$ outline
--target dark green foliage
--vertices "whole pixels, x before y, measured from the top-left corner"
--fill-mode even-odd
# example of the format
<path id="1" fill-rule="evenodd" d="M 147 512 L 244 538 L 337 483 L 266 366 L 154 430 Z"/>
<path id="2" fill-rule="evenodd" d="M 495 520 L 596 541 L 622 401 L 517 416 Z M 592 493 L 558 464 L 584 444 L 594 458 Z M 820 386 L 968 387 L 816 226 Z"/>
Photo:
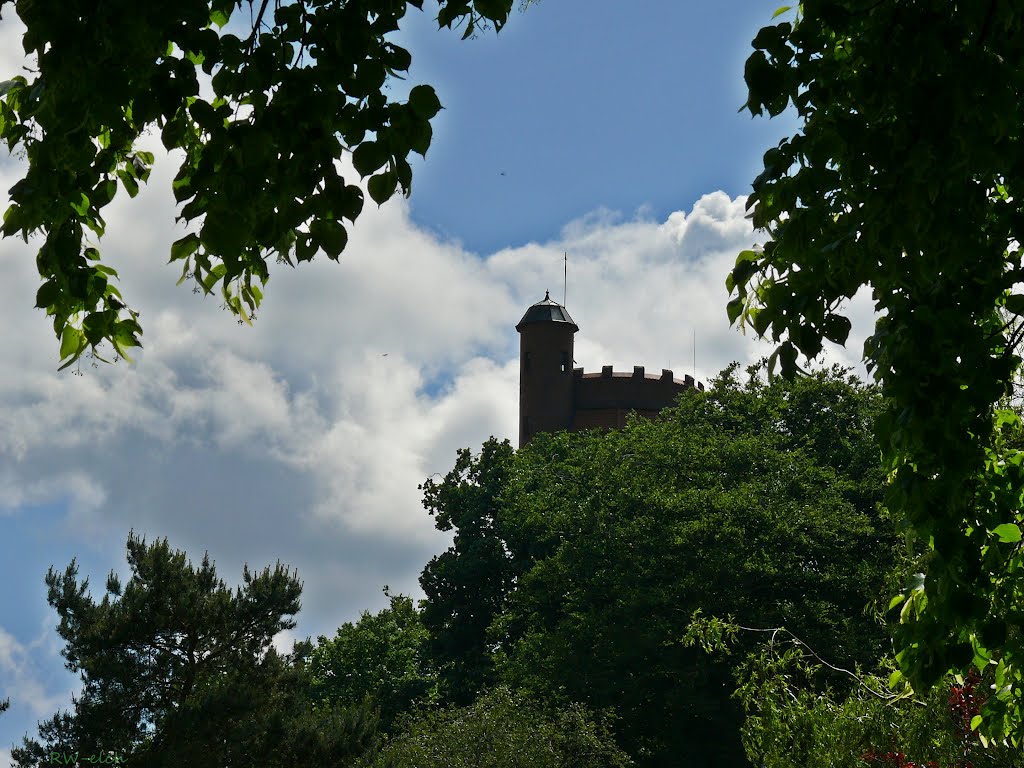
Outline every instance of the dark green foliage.
<path id="1" fill-rule="evenodd" d="M 786 624 L 845 664 L 873 663 L 885 648 L 885 632 L 864 609 L 885 593 L 887 579 L 902 561 L 899 539 L 878 506 L 883 484 L 869 427 L 880 402 L 872 391 L 834 371 L 799 381 L 764 383 L 756 370 L 741 384 L 733 367 L 706 392 L 691 391 L 657 422 L 636 421 L 621 432 L 541 435 L 513 456 L 503 455 L 489 442 L 478 460 L 462 452 L 455 471 L 431 491 L 433 499 L 443 499 L 448 521 L 465 524 L 474 541 L 493 540 L 489 551 L 502 567 L 503 579 L 484 582 L 490 626 L 465 639 L 464 659 L 475 641 L 477 659 L 494 658 L 501 678 L 547 701 L 580 702 L 593 709 L 615 708 L 619 743 L 643 765 L 745 765 L 739 734 L 743 712 L 730 700 L 731 670 L 680 644 L 695 608 L 762 626 Z M 466 568 L 462 583 L 456 570 L 440 595 L 459 610 L 457 583 L 469 595 L 477 570 Z M 468 562 L 466 543 L 457 540 L 446 562 Z"/>
<path id="2" fill-rule="evenodd" d="M 120 356 L 139 343 L 138 312 L 132 310 L 111 281 L 118 275 L 85 240 L 104 233 L 103 211 L 121 187 L 133 198 L 149 176 L 155 156 L 141 148 L 142 136 L 156 129 L 165 148 L 182 158 L 173 189 L 182 220 L 197 226 L 171 246 L 170 261 L 182 261 L 182 275 L 208 294 L 219 286 L 226 307 L 248 322 L 261 300 L 270 257 L 293 265 L 322 252 L 336 260 L 348 242 L 344 218 L 354 222 L 365 204 L 361 188 L 341 174 L 338 162 L 348 155 L 375 203 L 383 203 L 398 190 L 410 194 L 412 177 L 409 154 L 427 152 L 440 102 L 430 85 L 414 86 L 406 102 L 389 100 L 384 84 L 408 71 L 412 55 L 390 40 L 409 6 L 422 9 L 422 0 L 182 0 L 170 3 L 102 2 L 37 0 L 12 4 L 25 25 L 24 51 L 38 56 L 38 66 L 29 79 L 20 74 L 0 83 L 0 139 L 28 160 L 26 175 L 12 187 L 2 226 L 3 236 L 43 234 L 37 262 L 42 284 L 35 303 L 52 316 L 65 366 L 106 340 Z M 464 25 L 466 37 L 484 25 L 500 29 L 508 19 L 513 0 L 439 0 L 438 23 L 444 27 Z M 247 3 L 251 30 L 241 39 L 224 26 Z M 200 79 L 210 81 L 213 97 L 200 93 Z"/>
<path id="3" fill-rule="evenodd" d="M 780 343 L 776 356 L 786 374 L 795 372 L 798 355 L 816 356 L 824 339 L 844 343 L 851 325 L 841 313 L 845 300 L 869 285 L 880 317 L 864 353 L 887 401 L 876 428 L 886 471 L 892 477 L 886 504 L 931 551 L 925 577 L 908 586 L 896 638 L 901 669 L 922 692 L 952 669 L 995 666 L 999 695 L 988 700 L 984 729 L 991 735 L 1011 734 L 1018 745 L 1024 737 L 1024 708 L 1021 704 L 1023 550 L 1019 545 L 1024 505 L 1024 458 L 1019 417 L 999 408 L 1020 367 L 1024 222 L 1020 209 L 1024 175 L 1024 6 L 996 0 L 952 4 L 944 0 L 819 0 L 801 3 L 794 18 L 761 30 L 746 68 L 750 113 L 776 115 L 789 106 L 801 117 L 802 129 L 767 152 L 749 201 L 755 225 L 768 231 L 764 248 L 741 254 L 726 284 L 735 294 L 728 315 Z"/>
<path id="4" fill-rule="evenodd" d="M 410 710 L 415 703 L 430 703 L 437 698 L 437 676 L 427 665 L 426 645 L 428 636 L 419 612 L 409 597 L 390 595 L 390 607 L 375 614 L 364 612 L 356 624 L 344 623 L 332 639 L 321 636 L 310 657 L 309 670 L 312 679 L 313 701 L 355 706 L 367 698 L 379 710 L 382 730 L 387 731 L 400 713 Z"/>
<path id="5" fill-rule="evenodd" d="M 458 704 L 467 704 L 495 680 L 487 633 L 492 622 L 504 607 L 506 597 L 521 569 L 511 558 L 505 544 L 507 537 L 500 518 L 497 498 L 507 485 L 513 450 L 507 440 L 499 442 L 492 437 L 484 444 L 479 457 L 473 457 L 467 449 L 460 450 L 455 466 L 440 483 L 428 478 L 421 487 L 424 492 L 423 504 L 435 518 L 436 527 L 443 531 L 456 530 L 452 548 L 430 560 L 420 576 L 420 583 L 427 597 L 423 605 L 422 620 L 430 635 L 430 656 L 440 671 L 446 699 Z"/>
<path id="6" fill-rule="evenodd" d="M 242 586 L 232 591 L 220 580 L 207 557 L 197 569 L 163 540 L 149 545 L 132 535 L 128 541 L 128 558 L 133 575 L 123 589 L 113 573 L 107 580 L 107 593 L 99 603 L 90 597 L 87 579 L 79 584 L 74 561 L 61 575 L 51 569 L 46 578 L 49 602 L 58 612 L 68 669 L 81 675 L 83 688 L 71 712 L 62 712 L 40 725 L 39 740 L 28 740 L 11 754 L 22 768 L 37 765 L 52 750 L 90 755 L 111 751 L 133 763 L 155 766 L 192 765 L 295 765 L 294 761 L 352 759 L 373 749 L 376 739 L 376 715 L 367 705 L 310 708 L 307 663 L 310 643 L 297 644 L 292 655 L 280 656 L 270 644 L 277 632 L 293 627 L 301 590 L 297 577 L 279 564 L 254 575 L 245 568 Z"/>
<path id="7" fill-rule="evenodd" d="M 629 758 L 616 747 L 604 718 L 594 719 L 583 707 L 575 706 L 551 712 L 504 687 L 498 687 L 483 694 L 470 706 L 420 711 L 404 718 L 397 734 L 388 739 L 375 760 L 360 762 L 361 768 L 518 768 L 624 768 L 632 764 Z"/>

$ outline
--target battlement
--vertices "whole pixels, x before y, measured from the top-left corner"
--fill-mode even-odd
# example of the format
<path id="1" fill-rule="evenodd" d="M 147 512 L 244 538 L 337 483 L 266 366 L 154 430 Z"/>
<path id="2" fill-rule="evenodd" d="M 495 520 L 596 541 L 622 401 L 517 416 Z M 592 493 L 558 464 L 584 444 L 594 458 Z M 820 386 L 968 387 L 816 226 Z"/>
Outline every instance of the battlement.
<path id="1" fill-rule="evenodd" d="M 691 375 L 684 375 L 683 379 L 675 378 L 672 369 L 662 369 L 661 375 L 645 373 L 645 366 L 634 366 L 633 372 L 613 372 L 613 366 L 603 366 L 600 373 L 585 373 L 584 368 L 573 368 L 573 378 L 588 380 L 614 378 L 660 382 L 665 383 L 669 382 L 687 388 L 696 386 L 699 390 L 703 391 L 704 387 L 703 383 L 696 382 Z"/>
<path id="2" fill-rule="evenodd" d="M 663 369 L 660 374 L 647 374 L 643 366 L 635 366 L 631 372 L 615 372 L 612 366 L 603 366 L 600 373 L 586 373 L 583 368 L 572 368 L 574 335 L 579 329 L 565 309 L 546 294 L 544 300 L 530 307 L 516 328 L 520 335 L 520 446 L 525 445 L 536 433 L 563 430 L 616 429 L 624 427 L 632 413 L 645 418 L 656 418 L 661 410 L 672 405 L 680 393 L 690 388 L 705 389 L 691 376 L 676 379 L 672 370 Z"/>
<path id="3" fill-rule="evenodd" d="M 675 378 L 671 370 L 663 369 L 660 376 L 647 374 L 642 366 L 635 366 L 632 373 L 613 371 L 612 366 L 604 366 L 600 373 L 585 373 L 582 368 L 574 369 L 573 405 L 575 409 L 634 409 L 640 411 L 652 410 L 656 411 L 673 404 L 677 395 L 686 389 L 696 387 L 703 389 L 703 385 L 695 383 L 693 376 L 686 376 L 682 379 Z"/>

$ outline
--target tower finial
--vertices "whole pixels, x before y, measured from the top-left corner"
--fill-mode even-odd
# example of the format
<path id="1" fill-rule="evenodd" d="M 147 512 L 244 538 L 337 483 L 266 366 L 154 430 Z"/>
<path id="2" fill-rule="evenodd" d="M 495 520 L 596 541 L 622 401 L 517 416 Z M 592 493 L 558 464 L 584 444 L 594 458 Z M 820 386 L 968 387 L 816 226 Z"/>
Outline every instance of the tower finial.
<path id="1" fill-rule="evenodd" d="M 543 300 L 547 301 L 550 300 L 549 293 L 549 292 L 547 289 L 545 293 L 545 299 Z"/>

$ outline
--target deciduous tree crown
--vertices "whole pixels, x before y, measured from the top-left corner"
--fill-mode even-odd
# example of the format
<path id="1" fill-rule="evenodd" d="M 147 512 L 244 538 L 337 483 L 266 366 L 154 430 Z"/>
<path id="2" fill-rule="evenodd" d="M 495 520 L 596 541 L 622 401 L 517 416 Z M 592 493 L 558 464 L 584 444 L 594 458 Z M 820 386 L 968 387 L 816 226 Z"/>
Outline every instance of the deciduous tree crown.
<path id="1" fill-rule="evenodd" d="M 786 374 L 796 372 L 798 356 L 817 356 L 825 339 L 843 344 L 851 330 L 842 305 L 863 286 L 869 286 L 880 318 L 863 351 L 887 404 L 876 425 L 885 467 L 890 479 L 887 504 L 931 552 L 926 576 L 912 581 L 902 599 L 902 623 L 896 636 L 899 665 L 916 687 L 927 688 L 950 670 L 994 667 L 998 695 L 990 698 L 982 715 L 986 732 L 1024 740 L 1021 678 L 1024 655 L 1021 527 L 1024 504 L 1024 457 L 1020 417 L 1002 406 L 1020 367 L 1022 258 L 1024 169 L 1024 12 L 1019 4 L 988 0 L 952 3 L 942 0 L 807 0 L 794 9 L 779 9 L 786 20 L 760 30 L 746 66 L 750 113 L 776 115 L 791 107 L 801 116 L 803 128 L 766 153 L 749 202 L 755 225 L 769 233 L 763 249 L 741 253 L 728 279 L 730 317 L 779 342 L 775 358 Z"/>

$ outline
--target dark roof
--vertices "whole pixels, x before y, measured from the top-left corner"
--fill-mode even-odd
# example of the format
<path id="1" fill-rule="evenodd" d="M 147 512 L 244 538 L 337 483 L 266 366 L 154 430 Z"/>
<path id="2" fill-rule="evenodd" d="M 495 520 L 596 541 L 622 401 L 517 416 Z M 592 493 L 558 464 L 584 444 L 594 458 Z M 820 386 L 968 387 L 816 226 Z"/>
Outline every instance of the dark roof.
<path id="1" fill-rule="evenodd" d="M 516 327 L 517 331 L 522 331 L 523 326 L 528 324 L 552 322 L 567 323 L 571 325 L 574 333 L 578 331 L 578 327 L 566 311 L 565 307 L 550 299 L 549 292 L 546 291 L 544 300 L 532 305 L 526 312 Z"/>

